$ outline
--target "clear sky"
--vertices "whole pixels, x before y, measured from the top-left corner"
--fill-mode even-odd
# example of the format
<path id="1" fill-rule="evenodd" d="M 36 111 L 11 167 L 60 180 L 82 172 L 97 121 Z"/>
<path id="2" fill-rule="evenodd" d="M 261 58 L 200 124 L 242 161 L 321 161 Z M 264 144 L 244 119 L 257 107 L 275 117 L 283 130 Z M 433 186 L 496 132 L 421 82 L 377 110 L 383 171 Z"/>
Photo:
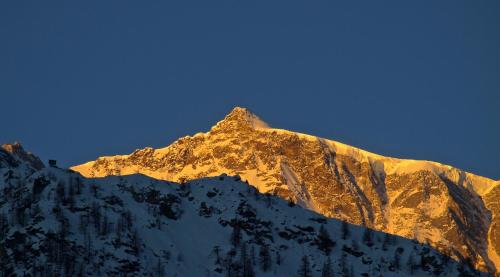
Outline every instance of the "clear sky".
<path id="1" fill-rule="evenodd" d="M 437 161 L 500 180 L 500 1 L 127 1 L 1 1 L 0 9 L 0 142 L 20 141 L 26 148 L 45 159 L 54 158 L 63 166 L 75 165 L 102 155 L 124 154 L 145 146 L 165 147 L 179 137 L 207 130 L 235 106 L 247 107 L 272 126 L 329 138 L 384 155 Z"/>

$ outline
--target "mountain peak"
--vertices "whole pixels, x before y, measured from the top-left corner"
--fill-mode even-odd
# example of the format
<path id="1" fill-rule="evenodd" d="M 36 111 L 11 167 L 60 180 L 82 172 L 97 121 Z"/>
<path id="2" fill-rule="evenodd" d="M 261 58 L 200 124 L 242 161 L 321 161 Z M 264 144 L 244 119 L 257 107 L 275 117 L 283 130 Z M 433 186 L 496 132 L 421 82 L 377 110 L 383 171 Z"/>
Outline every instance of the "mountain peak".
<path id="1" fill-rule="evenodd" d="M 208 132 L 185 137 L 164 148 L 156 149 L 146 148 L 130 155 L 102 157 L 94 161 L 71 168 L 88 177 L 103 177 L 113 175 L 143 174 L 158 179 L 183 182 L 203 177 L 218 176 L 222 174 L 237 175 L 261 192 L 276 195 L 324 215 L 354 224 L 367 226 L 372 229 L 402 236 L 439 248 L 455 257 L 469 257 L 474 265 L 485 270 L 496 270 L 500 268 L 500 243 L 498 237 L 500 222 L 498 200 L 500 189 L 492 180 L 467 173 L 453 167 L 433 162 L 400 159 L 382 156 L 331 140 L 270 127 L 248 109 L 237 107 L 232 110 Z"/>
<path id="2" fill-rule="evenodd" d="M 17 141 L 13 142 L 15 143 L 10 143 L 2 144 L 1 147 L 3 149 L 11 154 L 20 153 L 26 152 L 25 151 L 21 144 Z"/>
<path id="3" fill-rule="evenodd" d="M 267 123 L 261 120 L 258 116 L 254 114 L 246 108 L 239 107 L 233 108 L 231 112 L 221 121 L 218 122 L 212 129 L 212 131 L 223 130 L 233 130 L 256 129 L 266 129 L 271 127 Z"/>
<path id="4" fill-rule="evenodd" d="M 238 106 L 235 106 L 228 115 L 231 114 L 246 113 L 250 113 L 250 112 L 247 108 Z"/>
<path id="5" fill-rule="evenodd" d="M 29 152 L 26 152 L 23 147 L 20 143 L 16 141 L 16 142 L 3 144 L 2 143 L 1 148 L 8 153 L 14 158 L 17 160 L 20 160 L 29 163 L 32 167 L 36 169 L 40 169 L 44 167 L 44 165 L 42 161 L 36 156 Z"/>

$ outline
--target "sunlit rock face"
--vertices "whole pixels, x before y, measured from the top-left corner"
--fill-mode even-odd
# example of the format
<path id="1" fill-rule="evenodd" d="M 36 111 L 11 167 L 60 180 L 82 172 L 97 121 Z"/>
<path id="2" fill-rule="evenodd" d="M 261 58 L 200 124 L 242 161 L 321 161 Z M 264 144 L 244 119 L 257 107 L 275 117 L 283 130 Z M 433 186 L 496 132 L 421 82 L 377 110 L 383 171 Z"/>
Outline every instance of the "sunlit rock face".
<path id="1" fill-rule="evenodd" d="M 433 162 L 396 159 L 382 156 L 337 142 L 316 137 L 273 128 L 245 109 L 236 108 L 208 132 L 181 138 L 169 146 L 159 149 L 148 148 L 137 150 L 130 155 L 105 157 L 71 168 L 88 177 L 98 177 L 139 173 L 163 180 L 180 181 L 223 174 L 238 175 L 260 191 L 275 194 L 330 217 L 338 218 L 349 222 L 428 243 L 455 258 L 471 261 L 478 269 L 493 271 L 500 267 L 500 221 L 497 216 L 500 210 L 500 189 L 499 182 L 464 172 L 452 167 Z"/>

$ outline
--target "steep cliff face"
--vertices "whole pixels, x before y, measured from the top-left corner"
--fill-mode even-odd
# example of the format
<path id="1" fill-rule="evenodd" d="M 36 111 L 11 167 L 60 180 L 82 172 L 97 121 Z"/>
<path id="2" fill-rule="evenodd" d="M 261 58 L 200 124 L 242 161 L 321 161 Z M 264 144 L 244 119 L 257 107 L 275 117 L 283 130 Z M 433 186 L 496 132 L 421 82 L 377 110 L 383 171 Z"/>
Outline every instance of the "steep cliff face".
<path id="1" fill-rule="evenodd" d="M 72 168 L 85 176 L 98 177 L 139 173 L 163 180 L 180 181 L 223 174 L 239 175 L 260 191 L 273 193 L 285 199 L 290 199 L 305 207 L 327 216 L 428 243 L 455 258 L 468 260 L 480 269 L 494 271 L 500 267 L 499 222 L 498 216 L 500 209 L 498 205 L 500 190 L 499 182 L 471 174 L 452 167 L 433 162 L 397 159 L 382 156 L 337 142 L 303 134 L 272 128 L 247 110 L 242 108 L 235 108 L 226 118 L 218 123 L 208 132 L 185 137 L 162 149 L 146 148 L 124 156 L 104 157 Z"/>
<path id="2" fill-rule="evenodd" d="M 495 261 L 497 272 L 500 272 L 500 209 L 500 186 L 496 186 L 487 193 L 483 197 L 485 204 L 488 210 L 491 211 L 491 221 L 487 236 L 488 242 L 488 253 L 490 258 Z"/>

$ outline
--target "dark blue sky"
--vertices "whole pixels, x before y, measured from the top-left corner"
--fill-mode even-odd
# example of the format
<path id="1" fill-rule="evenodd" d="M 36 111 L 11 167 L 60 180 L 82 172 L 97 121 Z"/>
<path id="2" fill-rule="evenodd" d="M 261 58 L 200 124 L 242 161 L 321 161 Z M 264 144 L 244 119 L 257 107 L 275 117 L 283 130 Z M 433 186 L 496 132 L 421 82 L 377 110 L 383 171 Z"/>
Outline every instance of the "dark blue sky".
<path id="1" fill-rule="evenodd" d="M 500 1 L 383 1 L 289 1 L 59 1 L 2 1 L 0 5 L 0 116 L 2 123 L 0 142 L 19 141 L 44 159 L 54 158 L 67 167 L 102 155 L 124 154 L 145 146 L 166 146 L 178 137 L 206 130 L 236 105 L 247 107 L 273 126 L 330 138 L 388 156 L 432 160 L 453 165 L 484 176 L 500 179 Z"/>

